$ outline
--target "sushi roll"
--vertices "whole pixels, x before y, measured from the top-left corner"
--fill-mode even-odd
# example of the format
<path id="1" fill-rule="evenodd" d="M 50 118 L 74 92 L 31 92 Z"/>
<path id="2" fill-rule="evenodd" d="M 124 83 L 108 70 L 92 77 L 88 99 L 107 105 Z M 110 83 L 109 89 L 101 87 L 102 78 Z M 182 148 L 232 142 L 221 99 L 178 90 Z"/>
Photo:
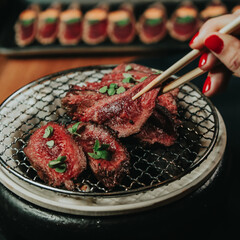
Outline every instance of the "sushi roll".
<path id="1" fill-rule="evenodd" d="M 214 0 L 209 4 L 207 5 L 205 9 L 200 12 L 200 17 L 203 22 L 204 22 L 211 18 L 226 14 L 228 13 L 228 11 L 225 5 L 219 0 Z"/>
<path id="2" fill-rule="evenodd" d="M 83 41 L 88 44 L 93 45 L 99 44 L 100 43 L 104 41 L 107 37 L 107 29 L 108 19 L 107 21 L 108 13 L 108 6 L 106 5 L 102 5 L 88 11 L 86 13 L 84 17 L 83 24 Z"/>
<path id="3" fill-rule="evenodd" d="M 198 12 L 196 8 L 192 3 L 187 1 L 188 2 L 184 2 L 175 10 L 167 24 L 168 30 L 171 37 L 180 41 L 184 41 L 188 40 L 196 33 L 200 26 L 200 21 L 198 17 Z"/>
<path id="4" fill-rule="evenodd" d="M 154 4 L 144 11 L 142 15 L 141 15 L 137 24 L 137 28 L 138 34 L 140 39 L 143 43 L 148 44 L 159 42 L 160 40 L 164 38 L 167 32 L 166 24 L 167 22 L 167 16 L 165 7 L 161 4 Z"/>
<path id="5" fill-rule="evenodd" d="M 59 24 L 59 18 L 61 9 L 60 5 L 56 4 L 53 5 L 44 11 L 40 12 L 38 22 L 38 30 L 36 38 L 41 44 L 45 45 L 53 43 L 56 39 L 58 34 Z"/>
<path id="6" fill-rule="evenodd" d="M 39 9 L 39 7 L 35 5 L 31 5 L 29 8 L 21 12 L 16 23 L 14 27 L 15 29 L 15 40 L 17 45 L 21 47 L 23 47 L 31 44 L 35 39 L 37 31 L 37 21 Z"/>
<path id="7" fill-rule="evenodd" d="M 135 25 L 135 19 L 132 6 L 129 4 L 123 4 L 118 10 L 110 12 L 108 16 L 108 29 L 107 27 L 108 36 L 113 43 L 118 44 L 126 44 L 131 42 L 134 40 L 136 32 Z"/>
<path id="8" fill-rule="evenodd" d="M 73 5 L 75 6 L 70 6 L 69 9 L 68 9 L 64 11 L 60 14 L 60 18 L 59 31 L 58 35 L 59 41 L 62 45 L 76 45 L 81 40 L 82 36 L 82 13 L 78 5 Z"/>

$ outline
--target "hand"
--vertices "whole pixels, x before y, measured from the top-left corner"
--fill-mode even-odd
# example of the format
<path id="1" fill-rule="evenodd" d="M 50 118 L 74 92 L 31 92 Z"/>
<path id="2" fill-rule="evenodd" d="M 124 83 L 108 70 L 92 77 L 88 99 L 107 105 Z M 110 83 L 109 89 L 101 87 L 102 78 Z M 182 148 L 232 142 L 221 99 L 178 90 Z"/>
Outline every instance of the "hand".
<path id="1" fill-rule="evenodd" d="M 225 89 L 230 78 L 233 72 L 236 76 L 240 77 L 240 40 L 233 35 L 223 34 L 219 33 L 218 31 L 234 19 L 240 15 L 239 11 L 233 14 L 229 14 L 214 18 L 207 21 L 203 25 L 199 31 L 192 39 L 189 44 L 191 48 L 197 49 L 201 49 L 205 46 L 209 51 L 203 54 L 202 55 L 199 61 L 199 67 L 204 70 L 208 71 L 208 76 L 205 82 L 202 90 L 205 95 L 211 96 Z M 240 32 L 240 28 L 233 34 L 236 35 Z"/>

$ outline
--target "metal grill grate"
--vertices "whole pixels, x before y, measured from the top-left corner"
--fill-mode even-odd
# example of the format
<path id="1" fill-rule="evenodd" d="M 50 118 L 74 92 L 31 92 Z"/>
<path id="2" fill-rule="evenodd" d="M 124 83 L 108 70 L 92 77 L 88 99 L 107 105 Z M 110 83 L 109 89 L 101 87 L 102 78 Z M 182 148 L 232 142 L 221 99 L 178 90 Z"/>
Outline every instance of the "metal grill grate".
<path id="1" fill-rule="evenodd" d="M 1 105 L 0 112 L 0 161 L 3 167 L 19 178 L 36 186 L 46 189 L 65 194 L 81 195 L 108 196 L 143 191 L 154 188 L 178 179 L 190 171 L 203 161 L 211 150 L 215 143 L 218 132 L 218 120 L 215 108 L 193 85 L 189 84 L 182 86 L 178 96 L 179 114 L 182 124 L 179 128 L 179 137 L 174 145 L 170 147 L 157 146 L 151 147 L 144 147 L 135 143 L 131 138 L 123 140 L 129 151 L 131 156 L 131 161 L 130 174 L 123 179 L 121 185 L 111 190 L 106 189 L 100 182 L 96 180 L 88 169 L 76 180 L 76 187 L 74 191 L 69 191 L 64 189 L 48 186 L 37 176 L 36 172 L 30 164 L 23 152 L 23 148 L 25 147 L 30 136 L 36 129 L 50 121 L 54 121 L 66 124 L 71 122 L 71 119 L 66 115 L 65 111 L 61 106 L 61 98 L 64 97 L 69 88 L 69 84 L 76 84 L 80 85 L 87 81 L 93 82 L 101 80 L 104 74 L 108 73 L 112 70 L 113 66 L 97 66 L 95 67 L 89 67 L 73 69 L 47 76 L 27 85 L 16 92 L 12 95 Z"/>

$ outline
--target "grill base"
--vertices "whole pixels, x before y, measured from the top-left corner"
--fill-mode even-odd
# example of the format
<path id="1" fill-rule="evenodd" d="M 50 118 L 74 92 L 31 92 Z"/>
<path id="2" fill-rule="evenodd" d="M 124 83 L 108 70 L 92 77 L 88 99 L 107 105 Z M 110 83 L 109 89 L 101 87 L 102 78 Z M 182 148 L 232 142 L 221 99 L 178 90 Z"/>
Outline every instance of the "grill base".
<path id="1" fill-rule="evenodd" d="M 20 198 L 0 184 L 0 202 L 5 204 L 0 204 L 0 225 L 4 231 L 7 239 L 34 239 L 38 240 L 53 236 L 58 239 L 63 239 L 70 236 L 73 238 L 81 236 L 90 239 L 96 239 L 96 236 L 107 238 L 113 235 L 115 239 L 121 239 L 127 236 L 136 239 L 151 239 L 151 236 L 169 237 L 166 239 L 180 239 L 195 236 L 197 232 L 199 238 L 205 236 L 221 223 L 224 215 L 224 210 L 223 206 L 226 206 L 226 195 L 222 194 L 225 192 L 228 167 L 230 163 L 228 159 L 223 158 L 208 181 L 190 194 L 179 200 L 167 205 L 151 210 L 140 213 L 127 215 L 103 217 L 99 217 L 76 216 L 52 211 L 39 207 Z M 201 226 L 201 231 L 198 230 Z"/>

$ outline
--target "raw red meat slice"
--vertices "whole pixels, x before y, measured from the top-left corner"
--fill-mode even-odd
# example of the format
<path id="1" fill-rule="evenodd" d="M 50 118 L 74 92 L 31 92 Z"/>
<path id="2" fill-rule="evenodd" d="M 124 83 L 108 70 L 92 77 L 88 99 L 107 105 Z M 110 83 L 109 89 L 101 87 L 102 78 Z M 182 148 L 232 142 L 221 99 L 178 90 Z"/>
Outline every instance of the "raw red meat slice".
<path id="1" fill-rule="evenodd" d="M 38 29 L 37 35 L 36 37 L 38 41 L 42 44 L 49 44 L 53 43 L 56 39 L 58 34 L 59 22 L 59 18 L 60 10 L 57 6 L 55 7 L 51 7 L 44 11 L 39 14 Z"/>
<path id="2" fill-rule="evenodd" d="M 99 102 L 86 110 L 83 115 L 85 115 L 79 119 L 85 122 L 91 121 L 99 124 L 103 124 L 108 126 L 112 129 L 117 133 L 118 137 L 126 137 L 135 133 L 139 132 L 143 125 L 151 115 L 155 106 L 155 102 L 158 92 L 159 92 L 159 88 L 154 89 L 146 93 L 134 101 L 132 99 L 133 96 L 156 77 L 156 75 L 151 75 L 143 82 L 136 85 L 132 88 L 121 94 L 112 96 L 102 100 L 98 101 Z"/>
<path id="3" fill-rule="evenodd" d="M 127 174 L 129 174 L 130 157 L 125 147 L 118 141 L 116 139 L 106 128 L 92 124 L 81 123 L 78 127 L 77 132 L 78 135 L 74 134 L 74 139 L 79 146 L 82 147 L 89 160 L 89 164 L 92 171 L 98 180 L 99 180 L 108 188 L 112 188 L 120 184 L 123 177 Z M 94 145 L 97 139 L 101 145 L 104 144 L 108 144 L 109 148 L 106 150 L 110 153 L 111 157 L 109 160 L 101 159 L 96 159 L 88 155 L 88 153 L 92 153 Z M 70 128 L 73 124 L 69 126 Z"/>
<path id="4" fill-rule="evenodd" d="M 108 18 L 108 25 L 107 29 L 108 35 L 110 39 L 113 43 L 120 44 L 125 44 L 129 43 L 133 41 L 136 33 L 135 26 L 135 20 L 131 7 L 121 7 L 120 9 L 109 13 Z"/>
<path id="5" fill-rule="evenodd" d="M 35 38 L 37 31 L 37 10 L 33 9 L 25 9 L 19 16 L 19 18 L 15 25 L 15 38 L 17 45 L 22 46 L 20 47 L 26 46 L 32 43 L 35 39 Z"/>
<path id="6" fill-rule="evenodd" d="M 86 158 L 83 152 L 81 147 L 76 144 L 70 135 L 63 126 L 61 126 L 56 123 L 51 122 L 35 131 L 31 137 L 27 145 L 24 149 L 25 154 L 32 165 L 36 170 L 40 178 L 47 183 L 52 186 L 57 187 L 63 185 L 68 189 L 71 190 L 74 188 L 73 179 L 77 178 L 80 173 L 86 168 Z M 48 165 L 52 160 L 56 160 L 59 156 L 65 156 L 66 158 L 65 162 L 66 166 L 66 170 L 62 173 L 55 171 L 55 169 L 49 167 Z M 45 131 L 49 126 L 53 128 L 53 131 L 51 135 L 47 137 L 44 137 Z M 49 141 L 54 145 L 48 146 Z"/>
<path id="7" fill-rule="evenodd" d="M 108 26 L 107 18 L 108 6 L 104 5 L 90 10 L 85 14 L 83 25 L 83 39 L 86 43 L 94 45 L 102 42 L 106 39 L 107 35 L 107 24 Z"/>
<path id="8" fill-rule="evenodd" d="M 183 2 L 173 13 L 171 18 L 168 22 L 168 26 L 169 34 L 174 38 L 180 41 L 185 41 L 190 39 L 196 32 L 199 29 L 200 25 L 200 21 L 198 17 L 198 12 L 195 6 L 190 2 Z"/>
<path id="9" fill-rule="evenodd" d="M 64 11 L 60 14 L 60 18 L 59 33 L 58 35 L 60 43 L 64 45 L 73 45 L 77 44 L 80 40 L 82 36 L 82 13 L 79 8 L 76 5 L 74 8 L 68 9 Z"/>
<path id="10" fill-rule="evenodd" d="M 167 32 L 166 24 L 167 22 L 167 16 L 166 11 L 163 5 L 158 3 L 152 5 L 147 9 L 144 12 L 141 16 L 137 24 L 138 34 L 139 32 L 139 37 L 141 41 L 147 44 L 155 43 L 159 41 L 164 38 Z"/>

